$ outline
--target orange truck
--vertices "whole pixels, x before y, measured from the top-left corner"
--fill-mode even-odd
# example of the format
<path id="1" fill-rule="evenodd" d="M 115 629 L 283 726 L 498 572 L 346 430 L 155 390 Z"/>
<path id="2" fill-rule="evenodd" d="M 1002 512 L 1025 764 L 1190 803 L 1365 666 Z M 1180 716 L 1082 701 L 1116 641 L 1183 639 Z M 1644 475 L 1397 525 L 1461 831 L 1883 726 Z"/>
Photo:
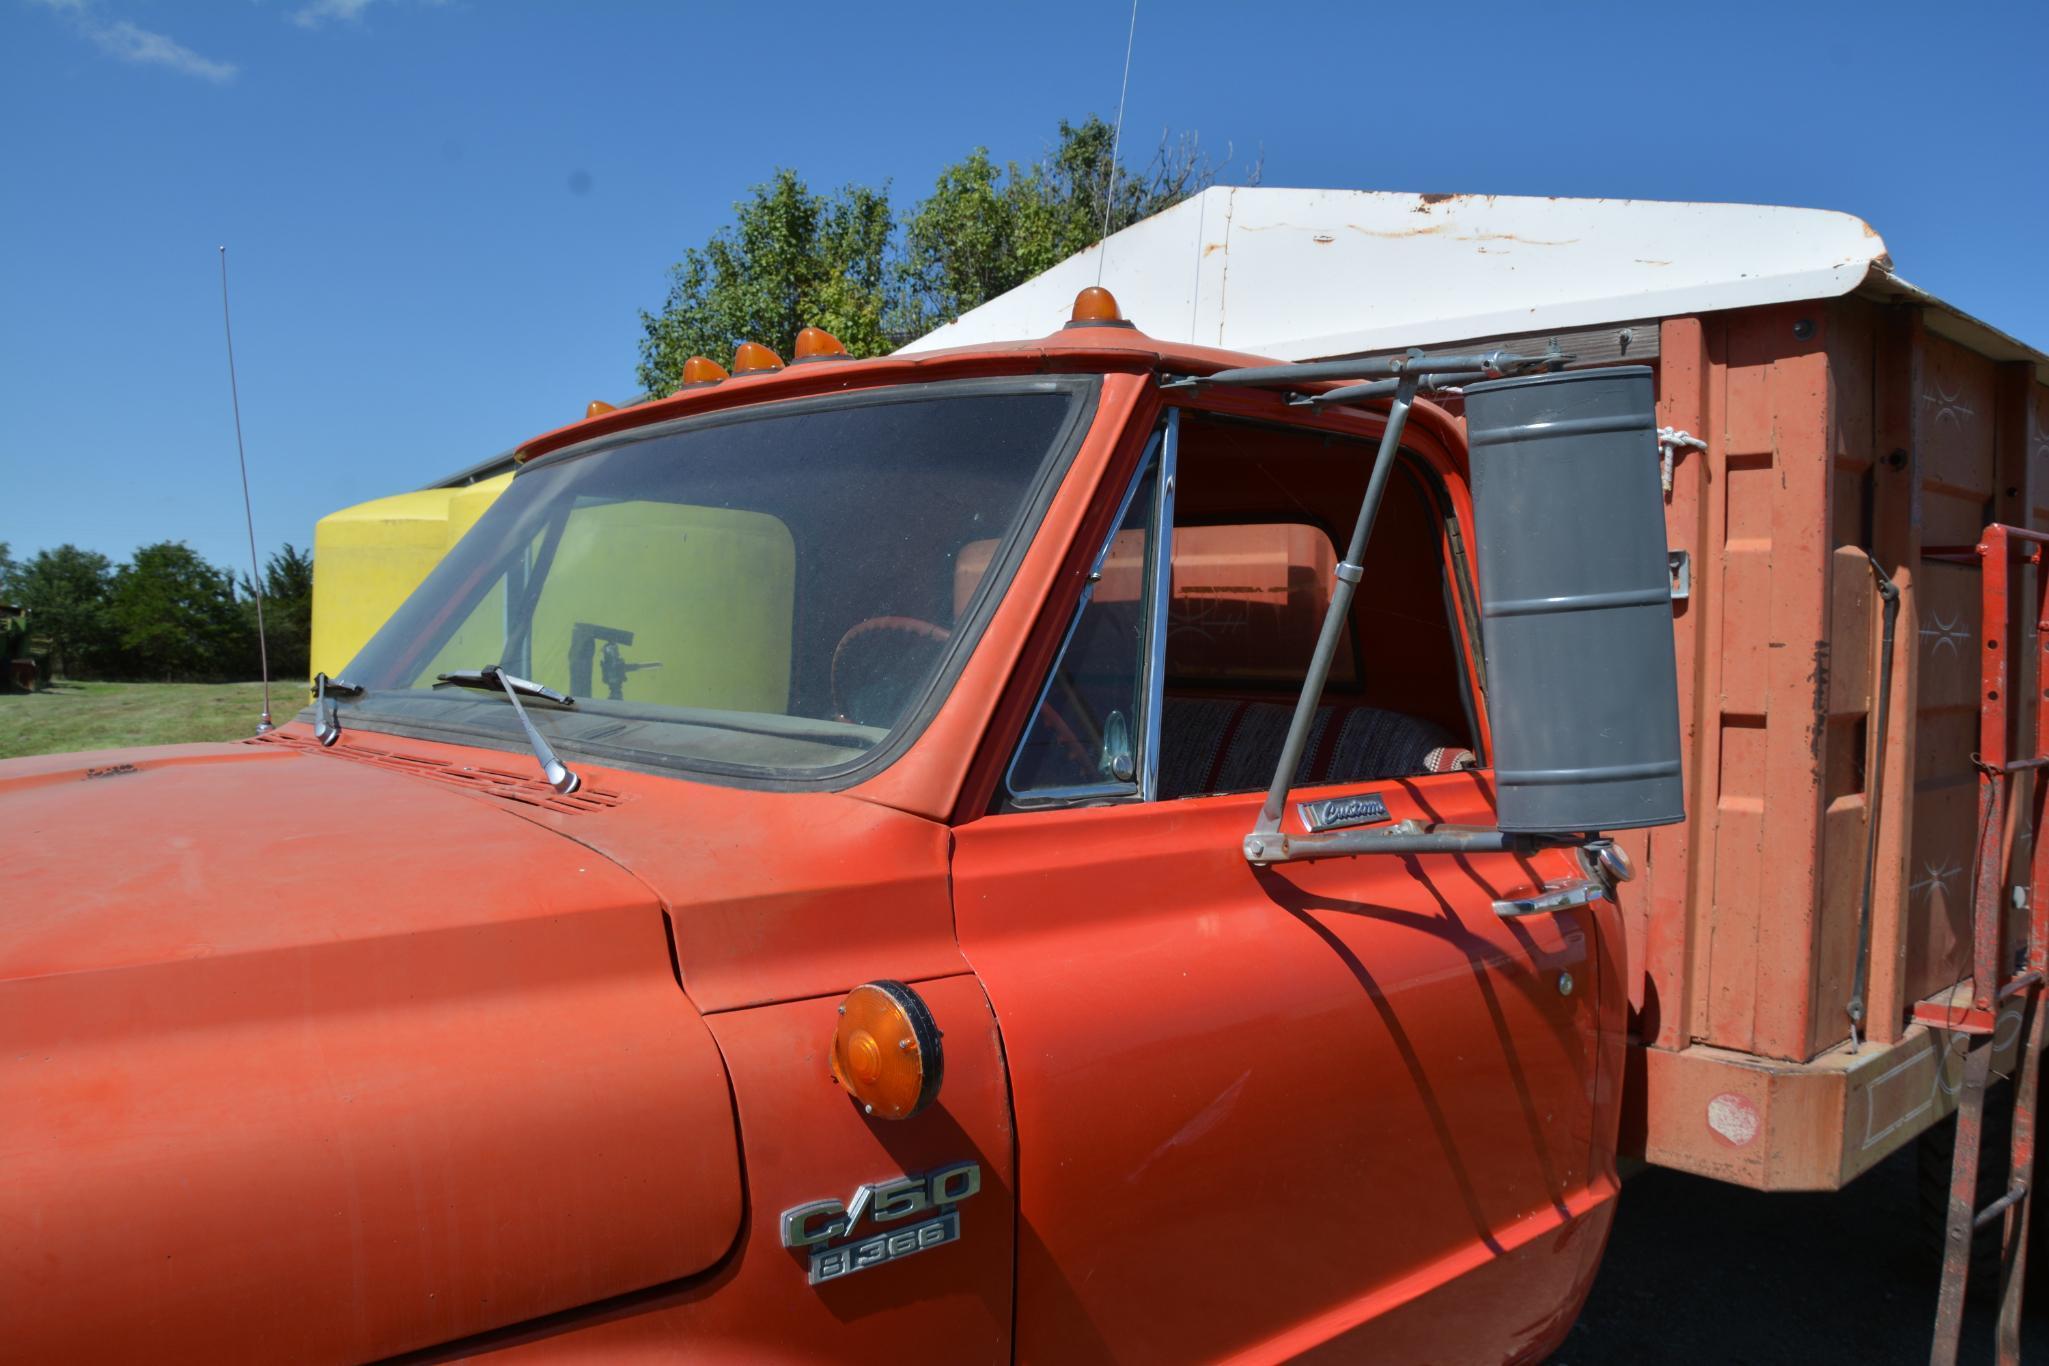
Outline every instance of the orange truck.
<path id="1" fill-rule="evenodd" d="M 1227 292 L 1291 275 L 1260 256 L 1290 242 L 1336 280 L 1342 235 L 1502 257 L 1566 241 L 1570 203 L 1397 196 L 1286 202 L 1211 190 L 896 357 L 850 361 L 823 332 L 690 365 L 675 396 L 593 416 L 527 443 L 508 488 L 300 717 L 246 742 L 42 757 L 0 764 L 8 909 L 0 925 L 0 1334 L 22 1360 L 558 1360 L 1535 1361 L 1564 1338 L 1594 1276 L 1630 1156 L 1766 1188 L 1835 1188 L 1962 1108 L 1937 1353 L 1953 1338 L 1980 1208 L 2015 1263 L 2025 1249 L 2047 893 L 2034 849 L 2041 538 L 2049 486 L 2044 359 L 1897 281 L 1869 229 L 1820 267 L 1693 278 L 1567 306 L 1475 280 L 1486 306 L 1387 321 L 1415 344 L 1321 323 L 1260 349 L 1223 334 L 1290 310 Z M 1976 1137 L 1993 1072 L 2014 1072 L 2009 1185 L 1980 1196 Z M 975 336 L 1064 292 L 1034 341 Z M 1192 243 L 1177 287 L 1144 237 L 1163 227 Z M 2005 1277 L 2001 1351 L 2017 1360 L 2020 1267 Z M 1676 263 L 1686 245 L 1669 223 L 1637 230 Z"/>

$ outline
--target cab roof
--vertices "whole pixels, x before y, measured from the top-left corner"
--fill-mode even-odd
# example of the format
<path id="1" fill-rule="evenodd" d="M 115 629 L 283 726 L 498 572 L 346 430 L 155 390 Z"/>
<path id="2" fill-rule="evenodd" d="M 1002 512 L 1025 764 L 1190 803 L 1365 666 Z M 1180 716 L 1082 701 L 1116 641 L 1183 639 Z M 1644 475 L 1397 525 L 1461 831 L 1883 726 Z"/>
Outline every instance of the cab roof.
<path id="1" fill-rule="evenodd" d="M 1413 347 L 1448 348 L 1463 343 L 1850 295 L 1923 305 L 1931 328 L 1995 360 L 2029 363 L 2049 383 L 2049 355 L 1911 284 L 1899 275 L 1880 233 L 1853 214 L 1812 208 L 1701 202 L 1218 186 L 1120 231 L 907 346 L 914 353 L 1015 335 L 1098 278 L 1112 284 L 1128 311 L 1163 337 L 1181 337 L 1296 362 L 1340 358 Z"/>
<path id="2" fill-rule="evenodd" d="M 1152 337 L 1130 324 L 1083 323 L 1067 325 L 1037 340 L 984 342 L 866 359 L 821 359 L 790 364 L 772 372 L 744 374 L 570 423 L 524 443 L 514 454 L 521 463 L 589 439 L 679 417 L 756 403 L 886 385 L 956 378 L 1043 373 L 1149 372 L 1203 375 L 1226 369 L 1273 363 L 1271 358 Z"/>

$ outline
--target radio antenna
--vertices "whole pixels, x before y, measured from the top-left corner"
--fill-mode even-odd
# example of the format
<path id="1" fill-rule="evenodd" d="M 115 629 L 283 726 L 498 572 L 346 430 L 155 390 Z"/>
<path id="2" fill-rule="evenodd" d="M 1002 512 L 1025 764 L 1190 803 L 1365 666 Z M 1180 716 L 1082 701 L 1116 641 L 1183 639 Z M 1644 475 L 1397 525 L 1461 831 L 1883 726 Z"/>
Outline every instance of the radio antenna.
<path id="1" fill-rule="evenodd" d="M 1101 285 L 1107 252 L 1107 240 L 1111 224 L 1123 122 L 1139 0 L 1132 0 L 1131 14 L 1117 116 L 1113 129 L 1113 143 L 1105 190 L 1105 204 L 1102 234 L 1099 240 L 1097 286 Z"/>
<path id="2" fill-rule="evenodd" d="M 249 486 L 234 362 L 229 304 L 226 246 L 221 244 L 219 251 L 224 327 L 238 457 L 252 572 L 250 583 L 254 595 L 257 612 L 260 669 L 263 686 L 263 707 L 256 733 L 260 735 L 273 730 L 262 580 L 253 525 L 253 510 Z"/>

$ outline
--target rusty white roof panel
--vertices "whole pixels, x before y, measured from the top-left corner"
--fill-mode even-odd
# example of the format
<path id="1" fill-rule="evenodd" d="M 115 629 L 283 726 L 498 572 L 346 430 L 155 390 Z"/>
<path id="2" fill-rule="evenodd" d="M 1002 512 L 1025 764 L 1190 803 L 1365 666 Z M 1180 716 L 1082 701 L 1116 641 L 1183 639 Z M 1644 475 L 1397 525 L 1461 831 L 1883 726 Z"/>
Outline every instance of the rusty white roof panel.
<path id="1" fill-rule="evenodd" d="M 1849 293 L 1890 268 L 1882 238 L 1857 216 L 1824 210 L 1729 204 L 1216 186 L 1114 236 L 905 347 L 911 351 L 1043 335 L 1064 320 L 1076 290 L 1099 281 L 1115 293 L 1127 316 L 1149 335 L 1292 360 L 1343 356 L 1406 346 L 1828 297 Z"/>

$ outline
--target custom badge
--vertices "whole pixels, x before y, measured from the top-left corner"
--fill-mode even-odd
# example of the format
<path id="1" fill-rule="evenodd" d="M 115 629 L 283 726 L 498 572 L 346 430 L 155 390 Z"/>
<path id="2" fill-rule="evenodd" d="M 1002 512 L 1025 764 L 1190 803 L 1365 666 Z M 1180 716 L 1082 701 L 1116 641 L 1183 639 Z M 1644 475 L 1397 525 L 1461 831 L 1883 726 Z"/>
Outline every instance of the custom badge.
<path id="1" fill-rule="evenodd" d="M 1299 803 L 1298 811 L 1306 829 L 1312 832 L 1377 823 L 1388 820 L 1389 813 L 1381 796 L 1377 792 Z"/>
<path id="2" fill-rule="evenodd" d="M 781 1214 L 781 1236 L 784 1247 L 809 1253 L 809 1283 L 816 1285 L 925 1251 L 960 1238 L 960 1215 L 956 1206 L 981 1190 L 980 1164 L 968 1161 L 930 1173 L 861 1185 L 850 1201 L 820 1200 L 793 1207 Z M 887 1225 L 922 1215 L 929 1216 L 899 1228 L 880 1228 L 857 1238 L 864 1220 L 873 1225 Z"/>

